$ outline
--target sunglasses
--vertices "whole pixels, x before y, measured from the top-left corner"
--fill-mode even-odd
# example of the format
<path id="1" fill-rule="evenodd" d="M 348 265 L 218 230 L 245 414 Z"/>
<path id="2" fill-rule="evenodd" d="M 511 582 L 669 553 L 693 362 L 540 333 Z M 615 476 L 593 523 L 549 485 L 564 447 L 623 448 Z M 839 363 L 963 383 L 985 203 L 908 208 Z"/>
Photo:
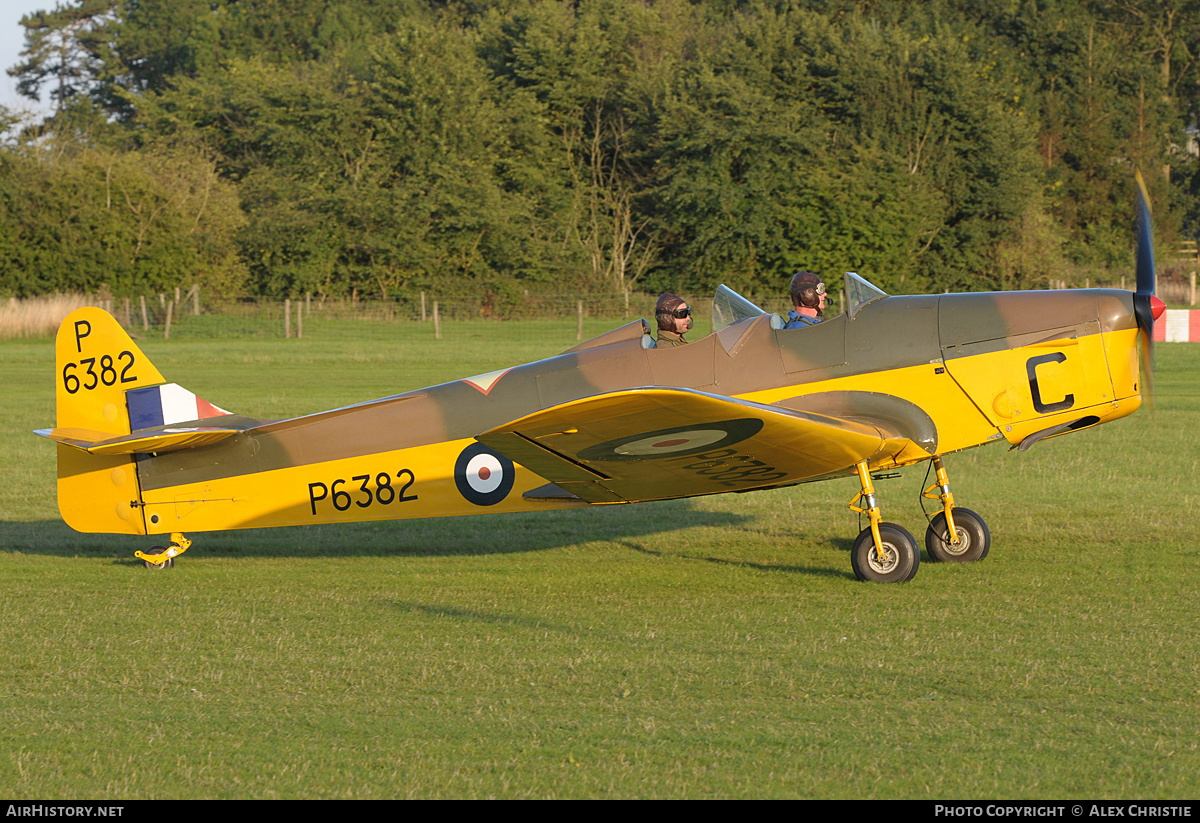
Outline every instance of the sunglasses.
<path id="1" fill-rule="evenodd" d="M 677 319 L 683 319 L 690 316 L 690 307 L 683 307 L 668 313 Z"/>

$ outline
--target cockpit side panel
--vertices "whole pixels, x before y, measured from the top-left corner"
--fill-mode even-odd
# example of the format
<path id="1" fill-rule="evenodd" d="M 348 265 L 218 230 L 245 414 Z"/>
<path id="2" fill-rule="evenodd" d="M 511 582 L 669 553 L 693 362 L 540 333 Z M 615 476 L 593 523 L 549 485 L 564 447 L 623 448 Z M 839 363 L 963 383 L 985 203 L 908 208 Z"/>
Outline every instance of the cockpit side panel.
<path id="1" fill-rule="evenodd" d="M 791 375 L 839 366 L 846 364 L 846 336 L 847 316 L 843 314 L 825 320 L 815 325 L 797 328 L 776 330 L 775 334 L 785 373 Z"/>

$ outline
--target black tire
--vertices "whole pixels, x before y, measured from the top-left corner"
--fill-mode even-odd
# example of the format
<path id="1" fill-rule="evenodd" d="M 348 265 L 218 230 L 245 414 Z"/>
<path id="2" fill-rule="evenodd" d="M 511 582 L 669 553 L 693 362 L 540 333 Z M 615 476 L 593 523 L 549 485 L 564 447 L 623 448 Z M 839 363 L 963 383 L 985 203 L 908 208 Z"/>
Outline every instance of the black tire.
<path id="1" fill-rule="evenodd" d="M 926 533 L 925 540 L 926 547 L 930 560 L 936 562 L 973 562 L 985 559 L 990 549 L 991 536 L 987 525 L 981 516 L 969 509 L 954 507 L 953 512 L 956 533 L 960 542 L 958 546 L 949 542 L 945 514 L 941 512 L 934 516 Z"/>
<path id="2" fill-rule="evenodd" d="M 879 532 L 885 555 L 882 561 L 877 558 L 873 537 L 869 527 L 861 532 L 855 542 L 851 554 L 852 567 L 857 579 L 865 581 L 887 583 L 900 583 L 910 581 L 919 570 L 920 553 L 916 538 L 899 524 L 879 523 Z"/>
<path id="3" fill-rule="evenodd" d="M 173 567 L 174 563 L 174 558 L 167 558 L 165 562 L 160 565 L 151 562 L 147 560 L 143 560 L 144 565 L 147 569 L 162 570 Z M 157 555 L 165 553 L 168 547 L 160 546 L 154 546 L 142 554 L 153 555 Z"/>

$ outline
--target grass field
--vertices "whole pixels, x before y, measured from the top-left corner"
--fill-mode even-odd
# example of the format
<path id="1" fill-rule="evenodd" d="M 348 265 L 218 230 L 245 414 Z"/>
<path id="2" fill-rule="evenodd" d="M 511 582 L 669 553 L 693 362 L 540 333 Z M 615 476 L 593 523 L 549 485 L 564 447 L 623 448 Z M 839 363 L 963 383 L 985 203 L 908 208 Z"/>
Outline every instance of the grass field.
<path id="1" fill-rule="evenodd" d="M 1193 798 L 1200 794 L 1200 639 L 1195 631 L 1200 575 L 1196 537 L 1200 346 L 1159 344 L 1157 410 L 1016 453 L 994 445 L 947 458 L 957 499 L 987 517 L 994 537 L 990 558 L 967 567 L 926 563 L 908 586 L 866 585 L 853 580 L 848 553 L 858 522 L 846 507 L 857 485 L 845 480 L 756 494 L 556 513 L 191 535 L 196 543 L 170 572 L 147 572 L 131 555 L 150 541 L 73 533 L 59 520 L 54 495 L 54 448 L 29 432 L 54 421 L 52 342 L 1 342 L 0 445 L 0 794 L 12 798 L 308 798 L 448 797 Z M 165 375 L 224 407 L 258 417 L 291 416 L 485 371 L 570 347 L 506 338 L 496 328 L 448 340 L 143 341 L 143 348 Z M 879 485 L 885 517 L 923 535 L 921 469 Z"/>

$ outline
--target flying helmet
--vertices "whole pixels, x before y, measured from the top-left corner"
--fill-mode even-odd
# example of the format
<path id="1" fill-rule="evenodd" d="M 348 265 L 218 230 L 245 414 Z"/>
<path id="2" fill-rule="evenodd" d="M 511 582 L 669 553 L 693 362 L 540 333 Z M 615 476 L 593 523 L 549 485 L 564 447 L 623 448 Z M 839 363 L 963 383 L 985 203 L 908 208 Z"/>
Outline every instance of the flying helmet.
<path id="1" fill-rule="evenodd" d="M 680 315 L 680 308 L 686 305 L 686 301 L 671 293 L 662 293 L 658 299 L 656 306 L 656 317 L 659 330 L 675 331 L 675 320 L 689 316 L 686 310 Z"/>
<path id="2" fill-rule="evenodd" d="M 825 285 L 817 275 L 807 271 L 798 271 L 793 276 L 790 286 L 790 294 L 793 305 L 811 308 L 816 310 L 818 315 L 822 314 L 820 303 L 820 296 L 825 295 L 826 291 Z"/>

